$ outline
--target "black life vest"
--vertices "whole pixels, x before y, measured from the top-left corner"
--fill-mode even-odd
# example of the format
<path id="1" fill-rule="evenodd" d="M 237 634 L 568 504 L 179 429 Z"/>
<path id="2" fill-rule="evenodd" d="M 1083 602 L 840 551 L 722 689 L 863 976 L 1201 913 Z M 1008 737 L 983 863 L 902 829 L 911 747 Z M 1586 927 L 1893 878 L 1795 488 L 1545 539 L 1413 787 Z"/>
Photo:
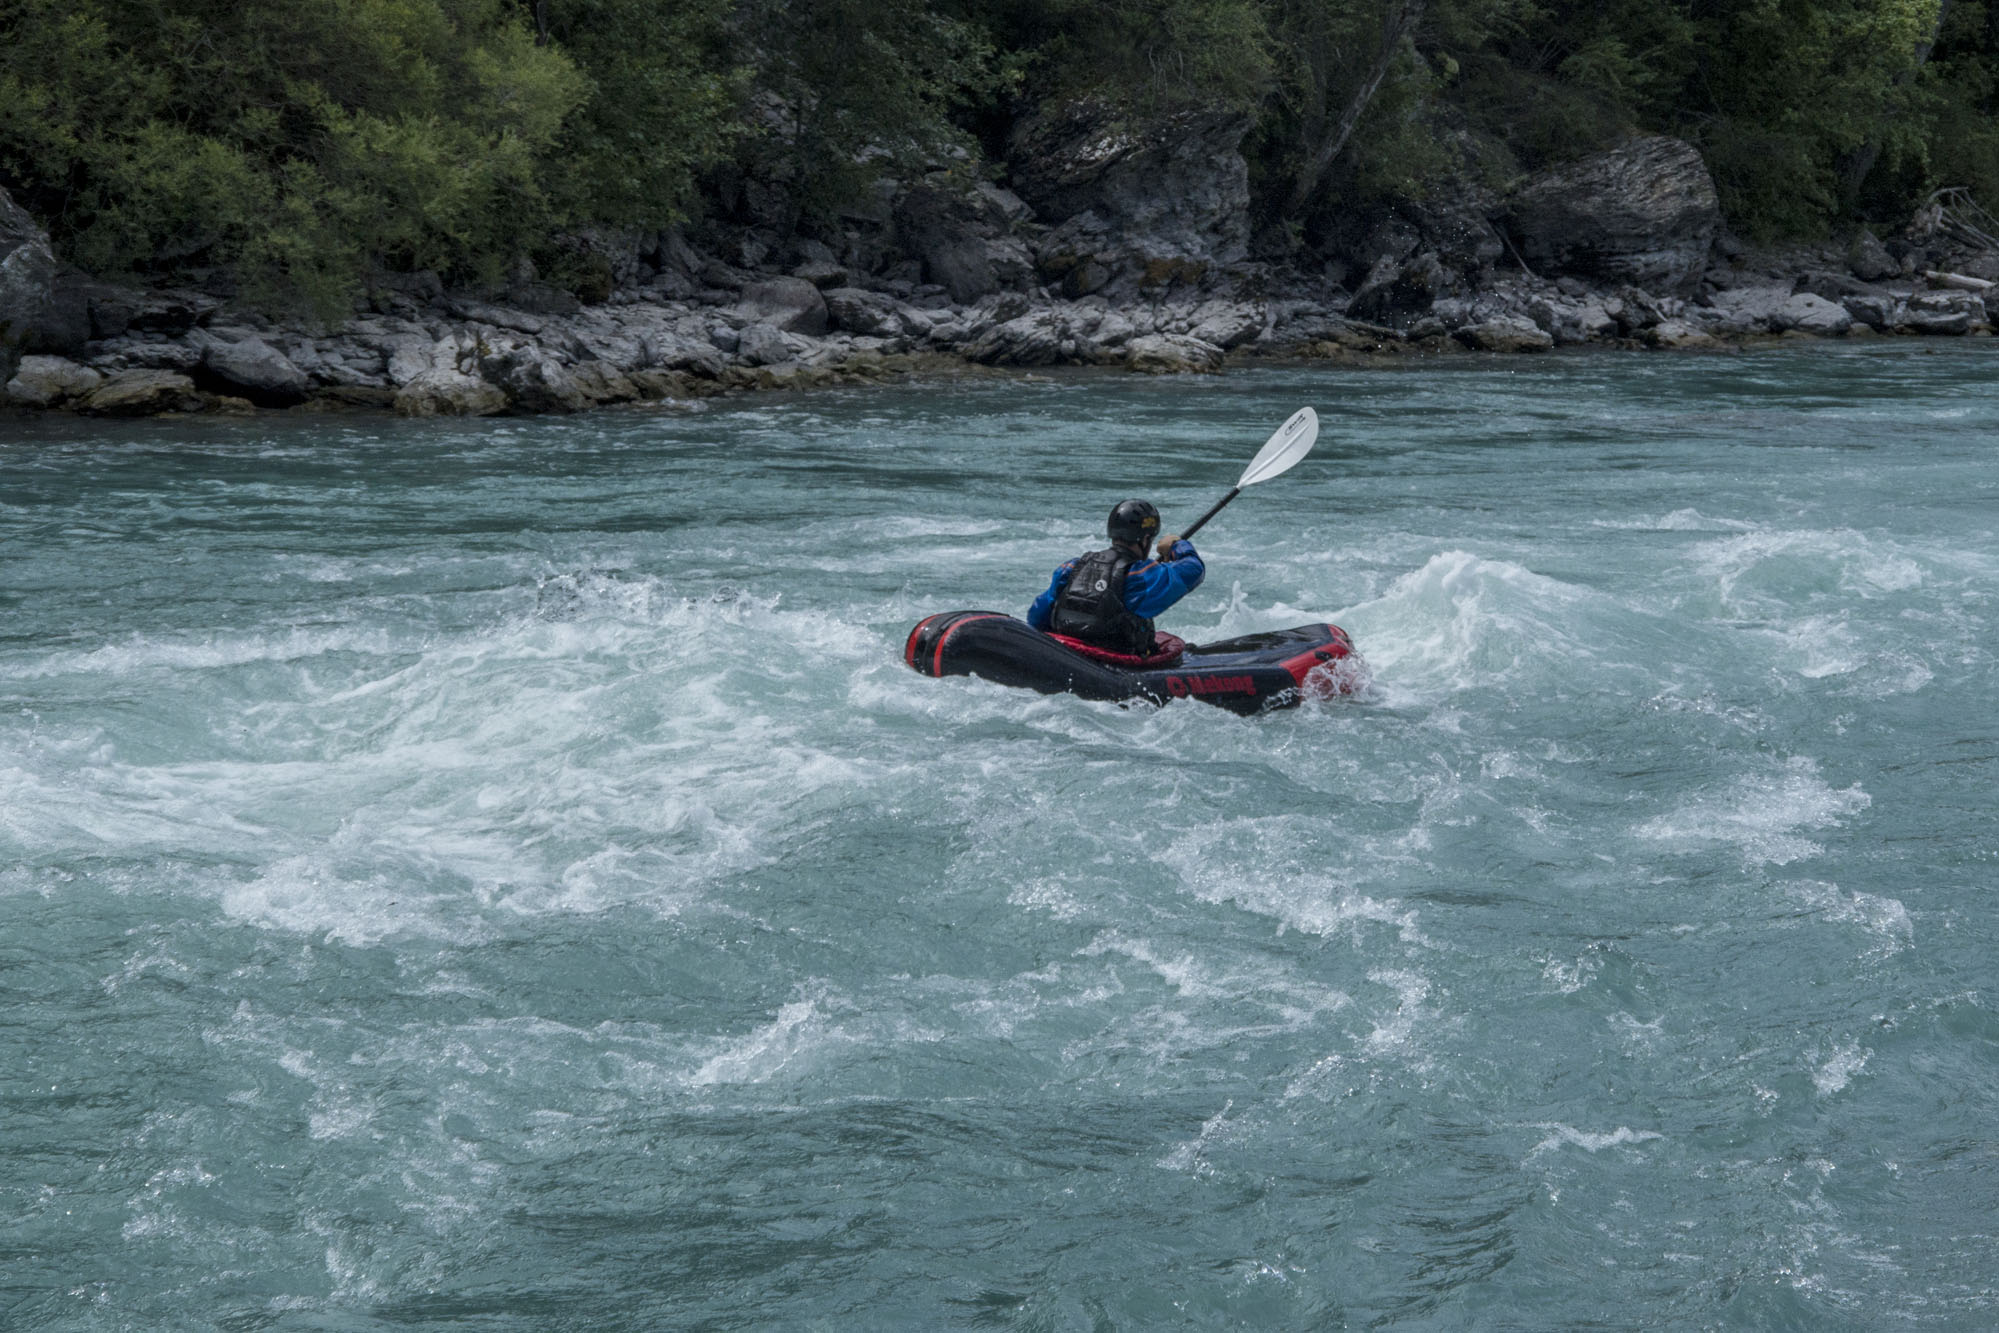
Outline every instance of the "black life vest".
<path id="1" fill-rule="evenodd" d="M 1145 655 L 1154 651 L 1154 621 L 1133 614 L 1125 605 L 1124 593 L 1128 571 L 1134 562 L 1131 556 L 1112 547 L 1082 556 L 1076 561 L 1068 581 L 1051 609 L 1049 630 L 1116 652 Z"/>

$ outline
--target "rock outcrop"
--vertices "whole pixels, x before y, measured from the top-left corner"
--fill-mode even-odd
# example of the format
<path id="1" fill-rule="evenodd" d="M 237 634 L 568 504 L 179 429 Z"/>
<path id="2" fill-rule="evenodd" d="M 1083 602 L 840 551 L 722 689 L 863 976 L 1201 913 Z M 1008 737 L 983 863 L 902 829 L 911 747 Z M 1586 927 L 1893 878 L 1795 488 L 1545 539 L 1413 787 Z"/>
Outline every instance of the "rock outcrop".
<path id="1" fill-rule="evenodd" d="M 1027 247 L 1013 233 L 1016 225 L 1026 220 L 1031 210 L 1017 196 L 983 181 L 969 188 L 939 172 L 938 184 L 924 183 L 911 188 L 894 203 L 893 215 L 899 247 L 918 261 L 923 282 L 943 288 L 955 304 L 971 304 L 999 290 L 1022 288 L 1032 277 L 1032 259 Z"/>
<path id="2" fill-rule="evenodd" d="M 1065 294 L 1076 297 L 1111 288 L 1117 292 L 1197 282 L 1217 266 L 1237 263 L 1248 253 L 1248 173 L 1240 145 L 1250 125 L 1248 116 L 1222 112 L 1188 112 L 1149 123 L 1128 123 L 1102 104 L 1086 101 L 1045 108 L 1019 124 L 1008 149 L 1014 189 L 1051 228 L 1035 251 L 1042 277 L 1063 283 Z"/>
<path id="3" fill-rule="evenodd" d="M 1429 309 L 1439 300 L 1457 289 L 1458 280 L 1434 252 L 1424 251 L 1401 263 L 1387 254 L 1377 260 L 1351 300 L 1346 313 L 1353 318 L 1395 326 L 1406 324 Z"/>
<path id="4" fill-rule="evenodd" d="M 1215 345 L 1188 335 L 1166 333 L 1147 335 L 1130 340 L 1124 361 L 1128 368 L 1139 373 L 1158 374 L 1209 372 L 1220 369 L 1224 358 L 1224 351 Z"/>
<path id="5" fill-rule="evenodd" d="M 97 371 L 61 357 L 41 355 L 29 355 L 21 358 L 15 374 L 5 385 L 5 400 L 15 406 L 47 408 L 82 399 L 102 384 L 104 377 Z"/>
<path id="6" fill-rule="evenodd" d="M 1470 348 L 1483 351 L 1516 353 L 1549 350 L 1554 344 L 1554 338 L 1531 320 L 1520 316 L 1502 316 L 1459 327 L 1453 336 Z"/>
<path id="7" fill-rule="evenodd" d="M 1523 259 L 1543 276 L 1568 275 L 1612 282 L 1628 282 L 1652 291 L 1685 292 L 1699 279 L 1722 221 L 1715 186 L 1697 150 L 1681 140 L 1651 135 L 1536 175 L 1515 191 L 1505 205 L 1505 223 Z"/>
<path id="8" fill-rule="evenodd" d="M 742 289 L 737 308 L 753 322 L 766 323 L 780 331 L 816 336 L 824 334 L 830 326 L 827 305 L 818 287 L 806 280 L 794 277 L 780 277 L 749 284 Z"/>
<path id="9" fill-rule="evenodd" d="M 393 400 L 394 410 L 400 415 L 411 417 L 457 416 L 489 416 L 504 412 L 508 405 L 505 393 L 484 380 L 447 367 L 421 371 L 397 390 Z"/>
<path id="10" fill-rule="evenodd" d="M 53 306 L 57 263 L 47 235 L 5 191 L 0 189 L 0 385 L 13 378 L 23 352 L 34 350 L 39 334 Z"/>
<path id="11" fill-rule="evenodd" d="M 196 412 L 208 404 L 187 375 L 169 370 L 128 370 L 111 375 L 99 386 L 82 396 L 78 407 L 86 414 L 101 416 L 146 416 L 172 412 Z"/>
<path id="12" fill-rule="evenodd" d="M 284 355 L 257 336 L 246 334 L 231 340 L 213 334 L 205 339 L 197 382 L 210 389 L 247 399 L 260 406 L 283 407 L 303 401 L 313 386 L 311 379 Z"/>

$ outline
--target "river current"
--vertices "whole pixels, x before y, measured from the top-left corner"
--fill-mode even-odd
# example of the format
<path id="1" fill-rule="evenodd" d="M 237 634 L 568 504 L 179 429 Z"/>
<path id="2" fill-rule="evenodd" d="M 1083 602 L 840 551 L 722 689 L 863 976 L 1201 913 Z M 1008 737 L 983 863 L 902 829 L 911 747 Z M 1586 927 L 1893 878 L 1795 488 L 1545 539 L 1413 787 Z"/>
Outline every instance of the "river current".
<path id="1" fill-rule="evenodd" d="M 1148 381 L 1110 375 L 845 390 L 560 419 L 417 423 L 352 418 L 0 423 L 0 1325 L 16 1329 L 1435 1328 L 1989 1329 L 1999 1325 L 1999 634 L 1999 385 L 1989 348 L 1893 345 L 1698 356 L 1607 354 Z M 913 674 L 899 658 L 909 626 L 933 610 L 1024 607 L 1121 497 L 1150 496 L 1180 525 L 1222 493 L 1269 432 L 1304 403 L 1324 422 L 1307 462 L 1243 496 L 1200 536 L 1209 579 L 1161 622 L 1192 642 L 1330 618 L 1350 630 L 1372 676 L 1362 694 L 1247 721 L 1195 702 L 1132 709 Z"/>

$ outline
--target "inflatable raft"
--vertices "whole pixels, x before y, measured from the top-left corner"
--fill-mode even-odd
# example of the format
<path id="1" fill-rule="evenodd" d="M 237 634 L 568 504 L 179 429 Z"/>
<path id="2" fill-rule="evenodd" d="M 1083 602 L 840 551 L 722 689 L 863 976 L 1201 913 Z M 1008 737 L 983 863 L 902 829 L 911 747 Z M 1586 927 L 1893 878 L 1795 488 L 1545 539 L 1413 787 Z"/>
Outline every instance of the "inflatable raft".
<path id="1" fill-rule="evenodd" d="M 1109 652 L 1069 638 L 1040 631 L 1005 613 L 968 610 L 933 614 L 913 627 L 905 646 L 905 662 L 923 675 L 937 677 L 968 675 L 1044 693 L 1068 692 L 1091 700 L 1164 702 L 1188 696 L 1245 715 L 1296 705 L 1306 698 L 1352 693 L 1358 686 L 1351 640 L 1337 625 L 1313 624 L 1191 646 L 1170 635 L 1157 635 L 1158 652 L 1142 657 Z"/>

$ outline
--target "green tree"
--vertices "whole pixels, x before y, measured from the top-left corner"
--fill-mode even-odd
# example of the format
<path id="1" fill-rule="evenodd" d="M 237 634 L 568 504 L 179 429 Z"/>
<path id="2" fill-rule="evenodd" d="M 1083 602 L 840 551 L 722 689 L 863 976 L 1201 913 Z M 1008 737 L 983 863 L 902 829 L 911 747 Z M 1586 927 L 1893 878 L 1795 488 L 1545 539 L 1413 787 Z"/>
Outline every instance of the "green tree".
<path id="1" fill-rule="evenodd" d="M 745 131 L 742 106 L 748 74 L 730 47 L 730 0 L 535 0 L 532 12 L 540 39 L 554 43 L 574 61 L 591 86 L 587 101 L 568 119 L 550 166 L 551 190 L 574 221 L 655 226 L 684 215 L 693 206 L 702 172 L 725 157 Z"/>
<path id="2" fill-rule="evenodd" d="M 368 262 L 470 275 L 496 271 L 552 213 L 540 168 L 588 87 L 562 52 L 537 45 L 517 9 L 501 0 L 159 0 L 126 6 L 106 0 L 0 0 L 0 177 L 45 218 L 66 255 L 100 272 L 217 264 L 235 266 L 249 292 L 337 314 Z"/>

